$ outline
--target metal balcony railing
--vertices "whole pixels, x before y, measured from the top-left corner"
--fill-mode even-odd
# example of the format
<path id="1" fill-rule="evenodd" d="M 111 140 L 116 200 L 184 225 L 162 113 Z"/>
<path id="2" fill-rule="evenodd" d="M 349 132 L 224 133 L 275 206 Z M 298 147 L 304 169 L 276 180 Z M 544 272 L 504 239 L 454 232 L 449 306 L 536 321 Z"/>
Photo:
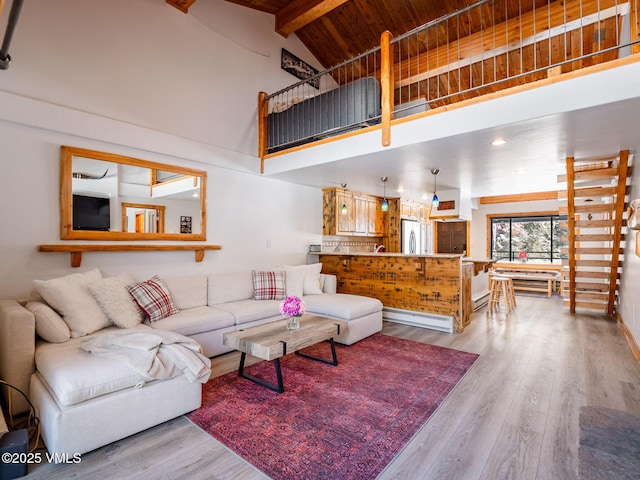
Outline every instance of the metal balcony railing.
<path id="1" fill-rule="evenodd" d="M 340 64 L 309 77 L 270 95 L 261 92 L 259 102 L 259 153 L 261 158 L 268 154 L 339 134 L 380 124 L 383 145 L 390 143 L 390 125 L 392 120 L 511 87 L 539 80 L 640 53 L 639 0 L 483 0 L 430 22 L 393 39 L 388 31 L 381 36 L 381 45 Z"/>

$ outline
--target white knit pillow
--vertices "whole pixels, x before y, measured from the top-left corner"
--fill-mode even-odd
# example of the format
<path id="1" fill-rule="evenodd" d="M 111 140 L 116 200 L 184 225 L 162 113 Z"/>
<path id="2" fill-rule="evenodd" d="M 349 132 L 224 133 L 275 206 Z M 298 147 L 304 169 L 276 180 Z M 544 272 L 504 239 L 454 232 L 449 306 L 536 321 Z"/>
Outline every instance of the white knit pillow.
<path id="1" fill-rule="evenodd" d="M 73 274 L 49 280 L 34 280 L 34 286 L 49 305 L 61 315 L 71 331 L 71 337 L 77 337 L 84 336 L 111 325 L 109 320 L 89 291 L 88 286 L 102 278 L 100 271 L 96 269 L 86 272 Z"/>
<path id="2" fill-rule="evenodd" d="M 133 276 L 129 274 L 123 274 L 118 276 L 104 278 L 90 285 L 89 290 L 109 319 L 117 326 L 121 328 L 131 328 L 143 322 L 143 314 L 135 301 L 126 288 L 127 286 L 135 283 Z"/>

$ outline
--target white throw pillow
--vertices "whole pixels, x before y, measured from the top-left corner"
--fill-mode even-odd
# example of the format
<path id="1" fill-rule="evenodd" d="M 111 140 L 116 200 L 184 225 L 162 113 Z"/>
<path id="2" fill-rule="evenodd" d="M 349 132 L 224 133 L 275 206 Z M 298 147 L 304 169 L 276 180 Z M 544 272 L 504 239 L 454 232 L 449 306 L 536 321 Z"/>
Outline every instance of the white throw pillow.
<path id="1" fill-rule="evenodd" d="M 209 274 L 207 278 L 208 286 L 208 305 L 218 304 L 254 298 L 254 292 L 253 281 L 251 272 L 240 272 L 238 273 L 214 274 Z"/>
<path id="2" fill-rule="evenodd" d="M 180 310 L 193 308 L 207 305 L 208 288 L 207 275 L 192 275 L 177 277 L 166 277 L 162 279 L 169 291 L 172 299 L 176 307 Z"/>
<path id="3" fill-rule="evenodd" d="M 320 274 L 322 269 L 322 263 L 317 263 L 315 264 L 305 265 L 304 287 L 303 289 L 305 295 L 312 295 L 323 294 Z"/>
<path id="4" fill-rule="evenodd" d="M 62 316 L 71 333 L 71 337 L 80 337 L 90 334 L 112 324 L 89 291 L 88 286 L 100 280 L 102 276 L 98 268 L 87 272 L 73 274 L 58 278 L 47 280 L 34 280 L 34 286 L 47 303 Z"/>
<path id="5" fill-rule="evenodd" d="M 301 298 L 304 292 L 304 278 L 306 269 L 306 265 L 293 266 L 287 265 L 283 265 L 282 268 L 285 273 L 285 278 L 286 296 L 294 296 Z"/>
<path id="6" fill-rule="evenodd" d="M 143 314 L 138 305 L 128 291 L 126 287 L 136 282 L 131 274 L 123 274 L 117 276 L 104 278 L 90 285 L 89 290 L 111 322 L 121 328 L 132 328 L 143 322 Z"/>
<path id="7" fill-rule="evenodd" d="M 37 301 L 27 303 L 25 308 L 34 314 L 35 320 L 35 325 L 36 333 L 44 340 L 51 343 L 63 343 L 70 339 L 70 331 L 68 326 L 59 314 L 46 304 Z"/>
<path id="8" fill-rule="evenodd" d="M 304 295 L 314 295 L 323 293 L 321 286 L 321 279 L 320 274 L 322 267 L 322 263 L 315 263 L 317 264 L 290 266 L 292 265 L 283 265 L 282 268 L 286 274 L 285 284 L 286 283 L 287 296 L 294 295 L 300 297 Z"/>

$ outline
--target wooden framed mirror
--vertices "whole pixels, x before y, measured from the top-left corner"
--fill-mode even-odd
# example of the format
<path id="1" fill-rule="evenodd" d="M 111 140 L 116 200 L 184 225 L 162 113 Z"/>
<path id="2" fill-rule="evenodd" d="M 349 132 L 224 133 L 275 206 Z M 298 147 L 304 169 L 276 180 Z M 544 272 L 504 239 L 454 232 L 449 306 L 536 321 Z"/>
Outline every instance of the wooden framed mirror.
<path id="1" fill-rule="evenodd" d="M 167 240 L 206 241 L 206 172 L 113 154 L 62 145 L 60 168 L 60 235 L 63 240 Z M 127 216 L 144 213 L 144 218 L 140 217 L 136 226 L 136 219 Z M 185 218 L 189 218 L 189 228 L 185 229 Z"/>

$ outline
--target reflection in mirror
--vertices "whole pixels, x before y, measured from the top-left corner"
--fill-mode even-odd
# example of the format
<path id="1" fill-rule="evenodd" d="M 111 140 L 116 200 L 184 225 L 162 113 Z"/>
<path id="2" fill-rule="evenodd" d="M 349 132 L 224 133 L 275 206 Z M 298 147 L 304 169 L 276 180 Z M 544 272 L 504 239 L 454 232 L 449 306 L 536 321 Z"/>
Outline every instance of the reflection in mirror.
<path id="1" fill-rule="evenodd" d="M 62 146 L 61 156 L 61 239 L 125 240 L 206 240 L 205 229 L 205 206 L 206 172 L 179 167 L 101 152 Z M 182 233 L 181 222 L 186 217 L 191 217 L 189 233 Z"/>
<path id="2" fill-rule="evenodd" d="M 164 233 L 164 218 L 165 206 L 157 205 L 151 205 L 128 203 L 122 202 L 122 232 L 149 233 Z"/>

